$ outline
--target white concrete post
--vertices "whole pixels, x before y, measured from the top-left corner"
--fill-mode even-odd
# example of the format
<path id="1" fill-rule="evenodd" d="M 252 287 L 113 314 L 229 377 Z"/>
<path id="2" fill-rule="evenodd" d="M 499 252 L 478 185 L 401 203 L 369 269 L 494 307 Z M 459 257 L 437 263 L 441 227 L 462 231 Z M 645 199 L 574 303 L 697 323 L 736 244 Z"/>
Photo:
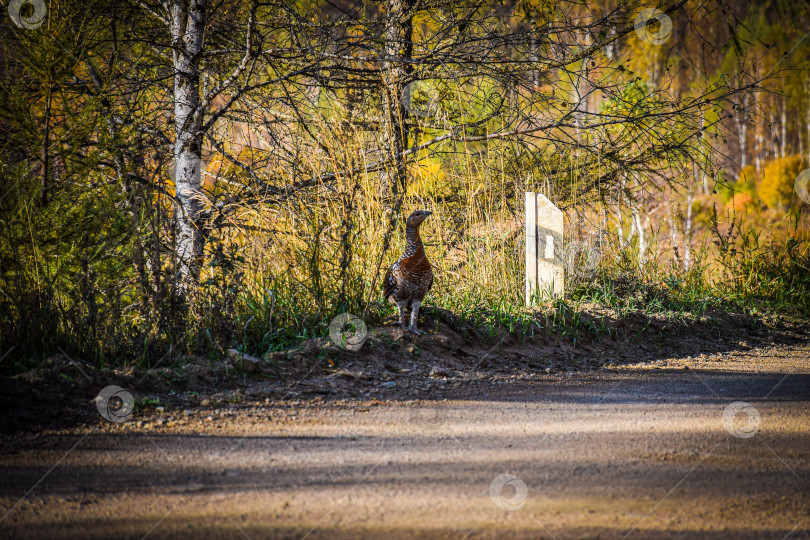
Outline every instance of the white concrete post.
<path id="1" fill-rule="evenodd" d="M 554 298 L 563 296 L 564 291 L 563 250 L 562 240 L 563 236 L 563 213 L 546 197 L 542 194 L 527 191 L 526 196 L 526 306 L 532 306 L 531 296 L 536 293 Z"/>
<path id="2" fill-rule="evenodd" d="M 525 297 L 527 306 L 531 306 L 531 298 L 537 288 L 537 249 L 536 198 L 535 192 L 526 192 L 525 197 L 525 201 L 526 209 L 525 214 L 526 218 L 525 225 L 526 237 L 525 254 Z"/>

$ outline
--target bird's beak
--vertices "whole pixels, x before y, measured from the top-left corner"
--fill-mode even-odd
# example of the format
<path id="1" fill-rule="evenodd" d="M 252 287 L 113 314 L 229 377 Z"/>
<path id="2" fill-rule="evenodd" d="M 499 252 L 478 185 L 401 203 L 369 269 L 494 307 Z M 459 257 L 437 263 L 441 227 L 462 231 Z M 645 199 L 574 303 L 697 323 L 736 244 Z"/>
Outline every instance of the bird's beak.
<path id="1" fill-rule="evenodd" d="M 433 212 L 429 211 L 425 211 L 426 213 L 426 217 L 432 215 Z"/>

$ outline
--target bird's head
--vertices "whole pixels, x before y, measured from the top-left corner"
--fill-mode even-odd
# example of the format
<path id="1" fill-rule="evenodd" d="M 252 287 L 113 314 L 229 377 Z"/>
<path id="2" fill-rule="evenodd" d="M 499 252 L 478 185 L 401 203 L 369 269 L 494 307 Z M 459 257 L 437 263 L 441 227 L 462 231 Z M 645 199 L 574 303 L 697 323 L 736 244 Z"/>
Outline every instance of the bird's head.
<path id="1" fill-rule="evenodd" d="M 426 218 L 432 214 L 432 212 L 425 210 L 415 210 L 407 219 L 407 224 L 411 226 L 417 226 L 421 224 Z"/>

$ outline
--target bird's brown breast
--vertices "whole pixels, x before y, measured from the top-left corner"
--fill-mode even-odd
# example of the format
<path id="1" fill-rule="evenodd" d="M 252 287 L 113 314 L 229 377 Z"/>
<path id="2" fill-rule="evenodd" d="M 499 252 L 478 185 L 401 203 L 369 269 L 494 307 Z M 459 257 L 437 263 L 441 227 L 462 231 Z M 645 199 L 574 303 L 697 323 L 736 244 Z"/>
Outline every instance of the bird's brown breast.
<path id="1" fill-rule="evenodd" d="M 404 254 L 390 269 L 386 275 L 384 286 L 384 296 L 393 302 L 423 300 L 431 286 L 433 279 L 433 274 L 431 266 L 425 254 L 423 246 L 419 237 L 418 228 L 409 226 L 407 233 L 407 241 Z"/>
<path id="2" fill-rule="evenodd" d="M 401 259 L 398 271 L 397 280 L 397 286 L 395 294 L 398 299 L 411 300 L 422 300 L 427 293 L 431 284 L 433 275 L 431 265 L 423 253 L 418 253 L 413 256 Z"/>
<path id="3" fill-rule="evenodd" d="M 412 256 L 402 258 L 400 261 L 402 268 L 411 273 L 419 273 L 431 271 L 431 266 L 423 250 L 420 250 Z"/>

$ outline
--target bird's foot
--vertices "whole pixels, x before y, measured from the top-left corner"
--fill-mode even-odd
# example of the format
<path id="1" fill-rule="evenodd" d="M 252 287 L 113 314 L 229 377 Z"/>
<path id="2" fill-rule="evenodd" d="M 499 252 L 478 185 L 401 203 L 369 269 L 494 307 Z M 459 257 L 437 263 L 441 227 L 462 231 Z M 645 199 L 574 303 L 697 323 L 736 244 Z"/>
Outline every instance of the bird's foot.
<path id="1" fill-rule="evenodd" d="M 412 325 L 407 328 L 407 332 L 408 331 L 416 335 L 422 335 L 422 333 L 417 327 Z"/>

